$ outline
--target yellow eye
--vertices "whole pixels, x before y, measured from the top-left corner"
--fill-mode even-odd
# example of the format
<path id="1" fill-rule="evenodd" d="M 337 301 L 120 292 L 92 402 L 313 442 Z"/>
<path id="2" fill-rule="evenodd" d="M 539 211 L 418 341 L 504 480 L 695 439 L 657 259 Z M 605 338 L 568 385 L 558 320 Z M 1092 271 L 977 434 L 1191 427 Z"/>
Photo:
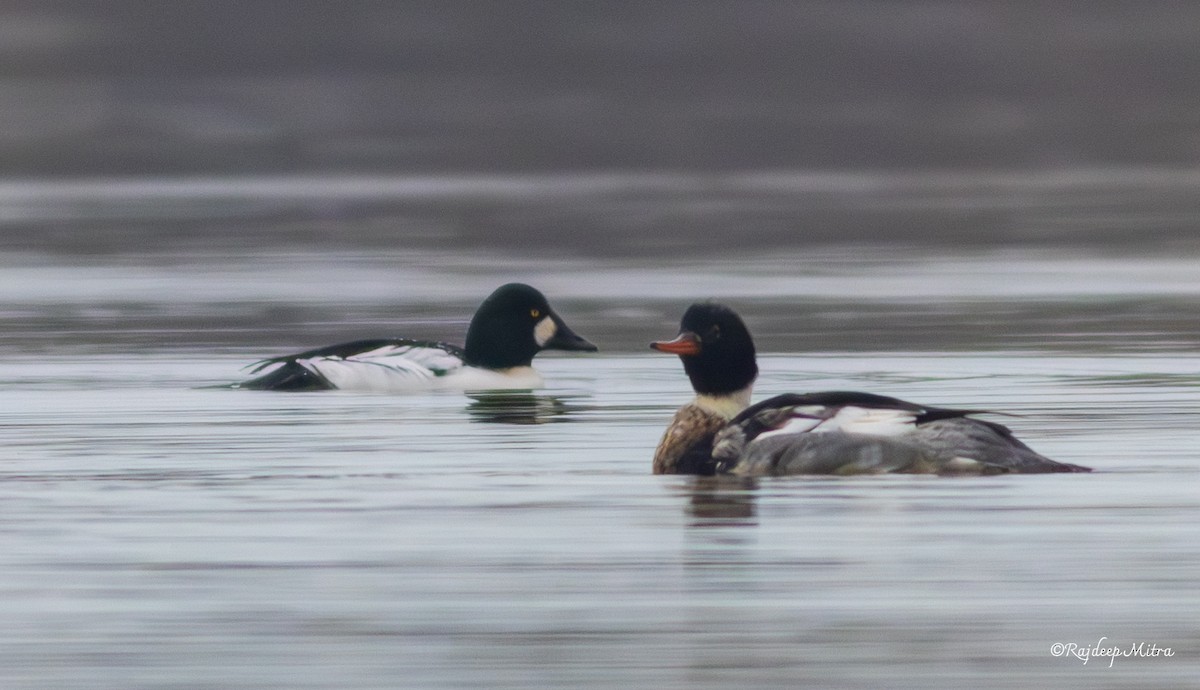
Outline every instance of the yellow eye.
<path id="1" fill-rule="evenodd" d="M 531 317 L 536 318 L 538 318 L 541 314 L 540 310 L 536 308 L 532 308 L 530 311 Z"/>

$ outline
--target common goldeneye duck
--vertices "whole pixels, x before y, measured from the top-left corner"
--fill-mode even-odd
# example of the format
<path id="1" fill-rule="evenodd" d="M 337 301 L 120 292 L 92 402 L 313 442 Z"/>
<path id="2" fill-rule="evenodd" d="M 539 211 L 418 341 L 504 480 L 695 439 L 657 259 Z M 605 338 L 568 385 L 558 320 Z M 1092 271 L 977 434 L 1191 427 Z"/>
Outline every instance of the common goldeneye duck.
<path id="1" fill-rule="evenodd" d="M 384 392 L 404 392 L 434 390 L 530 389 L 543 386 L 543 379 L 531 365 L 534 355 L 545 349 L 594 352 L 598 348 L 572 331 L 550 306 L 543 294 L 526 284 L 510 283 L 497 288 L 480 306 L 470 322 L 464 347 L 438 342 L 404 339 L 361 340 L 263 360 L 252 365 L 251 374 L 266 373 L 232 387 L 257 390 L 304 391 L 333 389 Z"/>
<path id="2" fill-rule="evenodd" d="M 798 474 L 921 473 L 956 474 L 1087 472 L 1091 469 L 1045 458 L 1014 437 L 1006 426 L 972 417 L 985 411 L 930 407 L 869 393 L 839 391 L 780 395 L 748 407 L 757 371 L 753 341 L 741 318 L 727 306 L 711 303 L 693 304 L 683 316 L 679 335 L 674 340 L 651 343 L 653 349 L 679 355 L 697 397 L 677 412 L 656 450 L 652 466 L 655 474 L 731 474 L 747 476 Z"/>

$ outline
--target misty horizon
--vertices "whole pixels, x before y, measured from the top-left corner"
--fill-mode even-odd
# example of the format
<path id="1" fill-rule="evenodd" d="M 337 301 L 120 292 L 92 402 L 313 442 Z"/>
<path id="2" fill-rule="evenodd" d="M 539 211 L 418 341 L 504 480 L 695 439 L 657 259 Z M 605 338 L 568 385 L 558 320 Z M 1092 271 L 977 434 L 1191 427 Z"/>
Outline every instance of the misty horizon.
<path id="1" fill-rule="evenodd" d="M 0 173 L 9 176 L 213 174 L 303 172 L 529 172 L 553 170 L 1028 169 L 1194 165 L 1200 150 L 1200 116 L 1197 112 L 1200 5 L 1132 3 L 983 2 L 625 3 L 331 3 L 252 0 L 238 3 L 10 2 L 0 15 Z"/>

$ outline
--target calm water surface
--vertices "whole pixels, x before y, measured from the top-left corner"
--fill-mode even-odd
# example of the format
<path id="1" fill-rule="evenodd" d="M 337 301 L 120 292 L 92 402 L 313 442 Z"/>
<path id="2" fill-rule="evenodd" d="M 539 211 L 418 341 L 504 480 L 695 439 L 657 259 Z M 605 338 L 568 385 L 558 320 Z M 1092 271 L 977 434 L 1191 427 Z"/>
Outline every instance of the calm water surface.
<path id="1" fill-rule="evenodd" d="M 1192 688 L 1200 674 L 1200 535 L 1200 339 L 1194 338 L 1195 262 L 1176 257 L 1139 260 L 993 255 L 911 262 L 849 253 L 796 263 L 744 260 L 718 276 L 707 266 L 492 264 L 306 260 L 202 259 L 13 260 L 6 275 L 0 379 L 0 680 L 5 688 L 275 688 L 923 686 Z M 642 352 L 648 340 L 673 334 L 679 313 L 693 297 L 724 297 L 746 312 L 765 352 L 756 398 L 790 390 L 864 389 L 932 403 L 1004 409 L 1021 437 L 1050 457 L 1097 468 L 1087 476 L 787 478 L 740 482 L 649 475 L 650 455 L 668 418 L 690 393 L 676 359 Z M 541 285 L 571 324 L 606 352 L 538 359 L 550 386 L 530 396 L 286 394 L 203 388 L 239 378 L 239 368 L 261 356 L 353 337 L 401 333 L 457 340 L 479 296 L 514 276 Z M 1094 645 L 1126 647 L 1141 642 L 1172 648 L 1171 658 L 1055 659 L 1054 642 Z"/>

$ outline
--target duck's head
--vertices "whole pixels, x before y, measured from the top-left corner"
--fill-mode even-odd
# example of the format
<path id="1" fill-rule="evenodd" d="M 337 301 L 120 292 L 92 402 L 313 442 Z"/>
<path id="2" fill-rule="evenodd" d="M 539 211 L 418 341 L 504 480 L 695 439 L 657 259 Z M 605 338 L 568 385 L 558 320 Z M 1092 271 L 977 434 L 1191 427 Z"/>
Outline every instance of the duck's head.
<path id="1" fill-rule="evenodd" d="M 748 405 L 757 370 L 754 344 L 748 330 L 738 315 L 728 307 L 713 303 L 698 303 L 692 305 L 683 315 L 678 336 L 673 340 L 650 343 L 654 350 L 679 355 L 696 395 L 695 401 L 681 408 L 667 429 L 655 452 L 652 470 L 657 474 L 712 474 L 717 470 L 712 454 L 713 436 Z"/>
<path id="2" fill-rule="evenodd" d="M 678 355 L 696 393 L 702 396 L 720 397 L 744 394 L 748 401 L 750 388 L 757 376 L 756 353 L 752 337 L 742 320 L 732 309 L 720 304 L 708 302 L 692 304 L 682 318 L 678 336 L 674 340 L 653 342 L 650 346 L 655 350 Z"/>
<path id="3" fill-rule="evenodd" d="M 476 312 L 469 326 L 465 346 L 467 365 L 498 369 L 530 365 L 534 356 L 543 349 L 583 351 L 598 351 L 596 346 L 574 333 L 552 309 L 544 295 L 531 286 L 519 283 L 509 283 L 498 288 L 484 300 Z"/>

